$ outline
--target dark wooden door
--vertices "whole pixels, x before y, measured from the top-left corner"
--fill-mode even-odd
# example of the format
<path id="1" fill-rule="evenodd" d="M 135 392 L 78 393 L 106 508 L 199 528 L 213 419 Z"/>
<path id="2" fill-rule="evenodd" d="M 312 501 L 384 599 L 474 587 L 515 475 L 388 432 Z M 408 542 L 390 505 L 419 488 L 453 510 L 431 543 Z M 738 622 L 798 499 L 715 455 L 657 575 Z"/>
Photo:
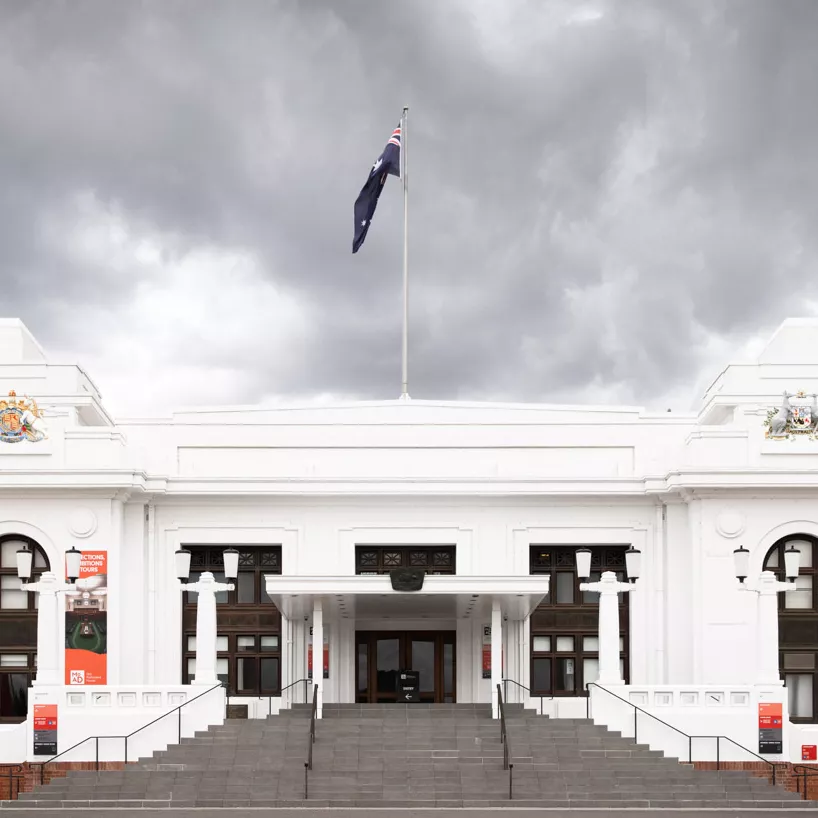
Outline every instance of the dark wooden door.
<path id="1" fill-rule="evenodd" d="M 360 702 L 385 703 L 397 701 L 397 685 L 399 671 L 408 669 L 417 670 L 420 675 L 420 700 L 424 702 L 454 702 L 456 685 L 455 632 L 427 631 L 358 631 L 356 635 L 356 700 Z"/>

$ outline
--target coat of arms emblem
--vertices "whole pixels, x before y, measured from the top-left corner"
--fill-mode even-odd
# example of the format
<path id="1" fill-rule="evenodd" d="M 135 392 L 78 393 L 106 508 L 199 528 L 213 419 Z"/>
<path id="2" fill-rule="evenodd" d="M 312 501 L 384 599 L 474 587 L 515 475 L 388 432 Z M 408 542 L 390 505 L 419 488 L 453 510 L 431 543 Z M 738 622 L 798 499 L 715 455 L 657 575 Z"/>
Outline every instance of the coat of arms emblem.
<path id="1" fill-rule="evenodd" d="M 769 409 L 765 425 L 767 429 L 765 437 L 775 439 L 791 439 L 795 436 L 801 436 L 806 435 L 814 439 L 818 430 L 818 395 L 814 394 L 808 397 L 803 391 L 795 394 L 784 392 L 782 404 L 779 409 Z"/>
<path id="2" fill-rule="evenodd" d="M 19 400 L 13 390 L 7 398 L 0 400 L 0 442 L 11 443 L 27 441 L 32 443 L 41 441 L 47 437 L 45 425 L 39 408 L 35 400 L 25 397 Z"/>

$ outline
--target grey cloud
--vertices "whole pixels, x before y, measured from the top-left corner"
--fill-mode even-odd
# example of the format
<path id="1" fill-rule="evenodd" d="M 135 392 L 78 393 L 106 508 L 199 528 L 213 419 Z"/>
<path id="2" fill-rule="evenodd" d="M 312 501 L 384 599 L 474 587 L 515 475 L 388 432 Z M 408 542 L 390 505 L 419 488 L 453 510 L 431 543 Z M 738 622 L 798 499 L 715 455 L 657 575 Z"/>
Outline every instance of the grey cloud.
<path id="1" fill-rule="evenodd" d="M 350 254 L 352 202 L 406 101 L 412 106 L 409 132 L 412 302 L 412 393 L 419 397 L 552 399 L 604 383 L 625 401 L 651 401 L 700 375 L 708 334 L 741 339 L 772 328 L 818 289 L 809 274 L 818 253 L 814 233 L 818 169 L 811 140 L 818 128 L 812 83 L 818 72 L 818 55 L 810 42 L 818 24 L 815 2 L 599 2 L 600 20 L 557 28 L 553 20 L 577 4 L 508 3 L 511 46 L 496 53 L 481 37 L 476 7 L 467 2 L 183 2 L 5 5 L 0 33 L 0 171 L 0 274 L 5 286 L 3 313 L 21 315 L 44 342 L 58 348 L 73 333 L 71 305 L 90 299 L 116 310 L 131 299 L 140 279 L 156 273 L 135 263 L 129 276 L 83 266 L 42 238 L 44 216 L 58 219 L 70 231 L 76 193 L 91 190 L 103 205 L 121 210 L 133 230 L 162 233 L 166 252 L 177 259 L 202 244 L 234 248 L 257 258 L 266 278 L 307 305 L 314 319 L 304 364 L 281 371 L 264 355 L 234 364 L 253 374 L 242 402 L 273 392 L 395 397 L 400 371 L 401 183 L 390 178 L 365 247 L 354 257 Z M 201 367 L 230 361 L 229 332 L 221 360 L 180 336 L 177 357 Z M 242 324 L 241 315 L 224 317 L 226 326 Z"/>

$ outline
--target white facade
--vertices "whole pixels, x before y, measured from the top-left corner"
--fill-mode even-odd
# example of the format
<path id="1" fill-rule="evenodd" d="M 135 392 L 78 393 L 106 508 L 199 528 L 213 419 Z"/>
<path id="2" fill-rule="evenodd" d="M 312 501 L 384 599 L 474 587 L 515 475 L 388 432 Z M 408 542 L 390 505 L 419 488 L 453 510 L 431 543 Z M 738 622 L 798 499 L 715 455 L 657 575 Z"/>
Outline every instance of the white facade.
<path id="1" fill-rule="evenodd" d="M 642 551 L 642 576 L 629 598 L 628 680 L 632 686 L 749 686 L 758 681 L 759 661 L 756 596 L 738 591 L 731 552 L 741 544 L 751 551 L 751 574 L 760 573 L 765 555 L 782 537 L 818 537 L 818 441 L 807 435 L 768 440 L 764 424 L 784 392 L 818 393 L 818 321 L 790 319 L 779 329 L 755 364 L 727 366 L 708 390 L 697 413 L 652 413 L 633 407 L 468 404 L 410 400 L 298 409 L 243 407 L 202 408 L 116 421 L 105 411 L 97 387 L 79 367 L 52 364 L 19 320 L 0 320 L 0 397 L 12 391 L 36 399 L 48 427 L 46 440 L 0 444 L 0 537 L 24 536 L 38 543 L 59 575 L 66 549 L 106 549 L 108 557 L 108 686 L 178 686 L 182 681 L 182 598 L 174 569 L 174 551 L 183 546 L 281 546 L 281 574 L 267 577 L 267 593 L 310 597 L 281 621 L 281 686 L 306 676 L 309 630 L 320 599 L 323 629 L 328 635 L 330 673 L 322 683 L 323 703 L 356 699 L 356 631 L 446 631 L 456 633 L 456 701 L 488 701 L 500 674 L 494 651 L 491 679 L 482 675 L 483 627 L 503 620 L 502 675 L 530 687 L 530 613 L 548 589 L 546 579 L 530 575 L 530 547 L 632 545 Z M 360 589 L 371 577 L 356 577 L 355 548 L 363 546 L 455 546 L 456 576 L 427 578 L 424 589 L 451 588 L 425 605 L 423 593 L 400 609 L 390 588 L 365 600 Z M 267 711 L 270 700 L 245 696 L 251 715 Z M 466 602 L 473 592 L 482 600 L 470 610 Z"/>

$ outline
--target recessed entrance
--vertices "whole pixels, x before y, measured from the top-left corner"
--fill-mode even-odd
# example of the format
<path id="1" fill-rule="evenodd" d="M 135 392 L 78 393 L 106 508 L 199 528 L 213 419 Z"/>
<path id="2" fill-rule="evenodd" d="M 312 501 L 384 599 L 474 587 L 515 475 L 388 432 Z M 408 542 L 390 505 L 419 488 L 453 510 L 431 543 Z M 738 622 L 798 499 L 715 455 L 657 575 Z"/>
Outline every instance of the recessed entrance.
<path id="1" fill-rule="evenodd" d="M 455 701 L 456 669 L 455 649 L 456 635 L 454 631 L 356 631 L 356 701 L 365 703 L 396 702 L 399 670 L 414 670 L 420 673 L 420 701 L 442 703 Z"/>

